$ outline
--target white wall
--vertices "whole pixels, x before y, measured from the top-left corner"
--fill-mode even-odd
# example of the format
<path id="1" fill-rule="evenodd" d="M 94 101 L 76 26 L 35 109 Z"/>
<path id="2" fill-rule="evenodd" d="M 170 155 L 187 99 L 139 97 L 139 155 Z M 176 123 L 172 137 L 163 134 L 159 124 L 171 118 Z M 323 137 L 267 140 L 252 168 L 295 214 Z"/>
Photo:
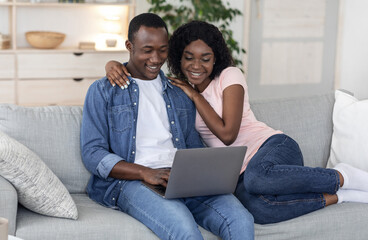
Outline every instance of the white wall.
<path id="1" fill-rule="evenodd" d="M 341 16 L 342 23 L 340 49 L 340 58 L 337 64 L 338 70 L 341 74 L 338 77 L 337 87 L 352 91 L 356 97 L 360 99 L 368 99 L 368 13 L 367 15 L 368 4 L 368 0 L 341 0 L 342 7 Z"/>
<path id="2" fill-rule="evenodd" d="M 146 1 L 148 0 L 136 0 L 136 15 L 143 13 L 148 12 L 148 10 L 150 6 L 150 4 Z"/>

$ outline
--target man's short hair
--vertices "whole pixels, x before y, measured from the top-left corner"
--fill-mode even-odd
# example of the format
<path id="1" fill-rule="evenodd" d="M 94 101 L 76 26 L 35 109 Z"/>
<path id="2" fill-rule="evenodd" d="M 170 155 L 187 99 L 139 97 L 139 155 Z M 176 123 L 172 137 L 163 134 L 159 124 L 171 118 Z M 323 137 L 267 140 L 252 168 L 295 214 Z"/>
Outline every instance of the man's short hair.
<path id="1" fill-rule="evenodd" d="M 140 28 L 142 26 L 157 28 L 165 28 L 166 32 L 168 33 L 167 25 L 166 24 L 162 19 L 162 18 L 155 14 L 151 13 L 144 13 L 134 17 L 130 22 L 128 32 L 128 41 L 133 42 L 134 35 Z"/>

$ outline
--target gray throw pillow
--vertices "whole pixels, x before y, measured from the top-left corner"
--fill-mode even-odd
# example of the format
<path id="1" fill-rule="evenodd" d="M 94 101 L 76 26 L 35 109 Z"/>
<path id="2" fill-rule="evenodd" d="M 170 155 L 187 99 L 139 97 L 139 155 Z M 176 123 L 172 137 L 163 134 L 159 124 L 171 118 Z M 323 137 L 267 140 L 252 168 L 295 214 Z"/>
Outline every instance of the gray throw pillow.
<path id="1" fill-rule="evenodd" d="M 27 208 L 35 212 L 49 216 L 73 219 L 78 219 L 78 214 L 77 209 L 75 204 L 69 193 L 65 187 L 57 177 L 36 154 L 23 145 L 7 135 L 0 131 L 0 175 L 12 183 L 16 190 L 17 190 L 19 202 Z"/>

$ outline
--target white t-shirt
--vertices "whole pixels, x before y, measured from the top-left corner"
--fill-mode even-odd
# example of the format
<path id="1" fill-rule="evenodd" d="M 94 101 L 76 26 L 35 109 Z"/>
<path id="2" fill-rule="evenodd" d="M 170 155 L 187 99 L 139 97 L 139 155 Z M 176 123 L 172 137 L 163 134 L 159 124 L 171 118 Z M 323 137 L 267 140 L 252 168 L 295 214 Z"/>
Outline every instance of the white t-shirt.
<path id="1" fill-rule="evenodd" d="M 168 116 L 165 102 L 163 98 L 162 83 L 159 75 L 155 80 L 146 80 L 134 79 L 139 87 L 139 99 L 137 124 L 136 141 L 136 154 L 135 163 L 152 168 L 160 168 L 171 167 L 175 153 L 177 149 L 173 145 Z"/>

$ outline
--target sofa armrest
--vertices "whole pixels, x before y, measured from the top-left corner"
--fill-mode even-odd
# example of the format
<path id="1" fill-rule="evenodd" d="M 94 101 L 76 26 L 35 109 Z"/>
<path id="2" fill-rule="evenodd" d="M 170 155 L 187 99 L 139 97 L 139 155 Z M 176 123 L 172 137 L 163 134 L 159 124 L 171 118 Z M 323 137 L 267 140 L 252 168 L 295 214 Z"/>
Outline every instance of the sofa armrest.
<path id="1" fill-rule="evenodd" d="M 0 176 L 0 217 L 3 217 L 8 219 L 9 223 L 9 234 L 14 235 L 15 235 L 16 224 L 16 220 L 18 204 L 18 198 L 16 190 L 11 183 L 10 184 L 7 180 Z"/>

